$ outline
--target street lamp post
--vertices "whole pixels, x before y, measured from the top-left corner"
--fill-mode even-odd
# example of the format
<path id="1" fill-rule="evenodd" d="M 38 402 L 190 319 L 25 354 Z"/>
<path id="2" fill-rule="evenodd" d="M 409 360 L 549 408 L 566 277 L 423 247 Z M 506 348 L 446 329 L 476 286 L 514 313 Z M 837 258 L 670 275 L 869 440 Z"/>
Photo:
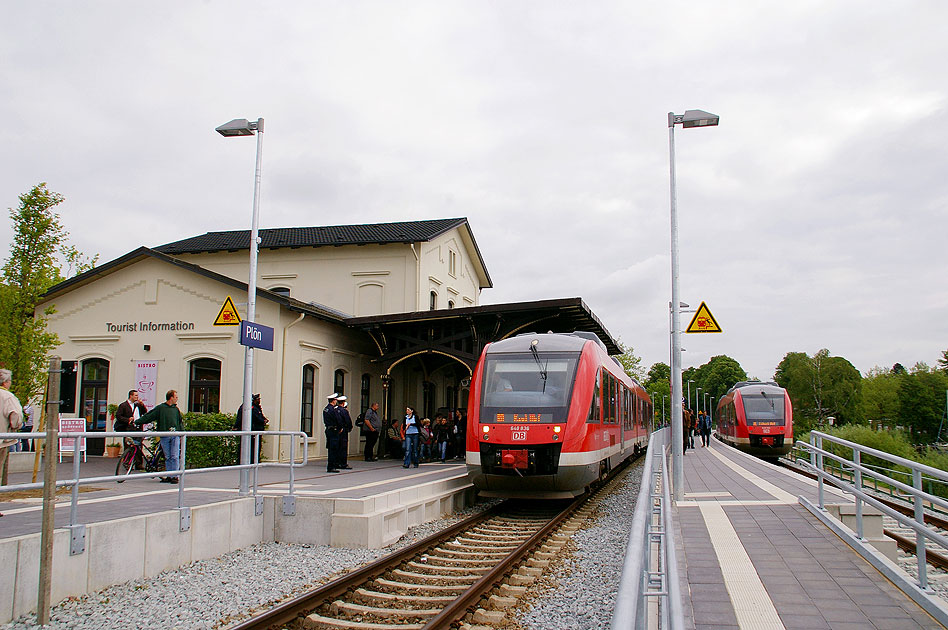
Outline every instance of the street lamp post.
<path id="1" fill-rule="evenodd" d="M 683 455 L 681 352 L 679 274 L 678 227 L 676 188 L 674 131 L 677 124 L 681 124 L 683 128 L 719 125 L 719 117 L 701 110 L 688 110 L 682 115 L 677 115 L 672 112 L 668 113 L 670 171 L 670 201 L 672 294 L 671 298 L 672 310 L 672 417 L 673 477 L 674 501 L 680 501 L 683 497 Z"/>
<path id="2" fill-rule="evenodd" d="M 699 408 L 700 408 L 701 405 L 700 400 L 701 402 L 701 397 L 700 393 L 702 390 L 702 388 L 698 388 L 696 389 L 695 400 L 695 406 Z"/>
<path id="3" fill-rule="evenodd" d="M 690 409 L 692 408 L 691 395 L 691 389 L 690 385 L 696 381 L 693 380 L 688 380 L 688 408 Z"/>
<path id="4" fill-rule="evenodd" d="M 257 135 L 255 173 L 253 200 L 252 223 L 249 246 L 250 258 L 248 293 L 247 321 L 254 323 L 257 267 L 259 202 L 262 164 L 262 146 L 264 127 L 264 118 L 258 118 L 257 122 L 251 122 L 246 119 L 235 119 L 216 128 L 216 131 L 225 137 L 233 137 Z M 253 347 L 245 346 L 245 356 L 241 427 L 243 431 L 251 431 L 253 367 Z M 251 459 L 251 436 L 245 433 L 241 437 L 241 466 L 249 466 Z M 240 468 L 239 496 L 249 495 L 249 468 Z"/>

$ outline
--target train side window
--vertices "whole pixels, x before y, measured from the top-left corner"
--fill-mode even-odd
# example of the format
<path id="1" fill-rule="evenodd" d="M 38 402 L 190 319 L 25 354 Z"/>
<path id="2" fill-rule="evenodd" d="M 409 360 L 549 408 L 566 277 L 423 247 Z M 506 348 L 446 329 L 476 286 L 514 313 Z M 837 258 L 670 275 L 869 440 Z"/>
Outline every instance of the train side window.
<path id="1" fill-rule="evenodd" d="M 593 392 L 591 404 L 587 419 L 587 423 L 595 424 L 600 422 L 600 393 L 601 369 L 597 371 L 593 385 Z"/>

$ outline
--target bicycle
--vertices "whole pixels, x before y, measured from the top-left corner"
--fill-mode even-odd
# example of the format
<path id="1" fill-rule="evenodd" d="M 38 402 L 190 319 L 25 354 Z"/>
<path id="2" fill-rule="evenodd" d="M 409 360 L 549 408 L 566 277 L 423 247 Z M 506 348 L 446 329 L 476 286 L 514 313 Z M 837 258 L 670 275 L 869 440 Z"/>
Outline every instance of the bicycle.
<path id="1" fill-rule="evenodd" d="M 135 467 L 136 461 L 140 458 L 144 466 L 145 472 L 159 472 L 165 470 L 165 459 L 164 454 L 156 438 L 153 438 L 150 448 L 145 446 L 142 439 L 134 439 L 120 457 L 116 466 L 115 475 L 128 476 Z M 123 483 L 125 479 L 118 479 L 116 483 Z"/>

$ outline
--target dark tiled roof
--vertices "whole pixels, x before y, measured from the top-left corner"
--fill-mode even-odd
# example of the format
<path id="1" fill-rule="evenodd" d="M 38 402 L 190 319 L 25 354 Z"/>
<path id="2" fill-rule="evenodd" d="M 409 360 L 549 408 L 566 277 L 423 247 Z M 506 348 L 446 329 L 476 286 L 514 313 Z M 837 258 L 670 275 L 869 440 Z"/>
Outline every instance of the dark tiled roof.
<path id="1" fill-rule="evenodd" d="M 263 229 L 259 230 L 261 241 L 260 248 L 306 247 L 423 242 L 431 240 L 449 230 L 467 223 L 467 218 L 443 219 L 371 224 Z M 155 247 L 157 251 L 167 254 L 180 254 L 245 249 L 249 247 L 250 229 L 220 232 L 212 232 Z"/>

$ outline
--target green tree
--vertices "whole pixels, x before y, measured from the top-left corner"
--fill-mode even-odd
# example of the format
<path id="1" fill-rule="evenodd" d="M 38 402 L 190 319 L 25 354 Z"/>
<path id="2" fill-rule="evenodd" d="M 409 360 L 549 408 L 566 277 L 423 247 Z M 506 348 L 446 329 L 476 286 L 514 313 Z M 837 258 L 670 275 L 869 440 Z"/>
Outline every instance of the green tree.
<path id="1" fill-rule="evenodd" d="M 644 369 L 641 365 L 641 358 L 635 355 L 633 348 L 622 343 L 621 339 L 617 339 L 617 343 L 623 353 L 614 357 L 623 368 L 625 372 L 641 383 L 644 379 L 645 374 Z"/>
<path id="2" fill-rule="evenodd" d="M 775 375 L 777 383 L 788 391 L 794 411 L 795 432 L 799 433 L 808 430 L 816 425 L 823 426 L 829 417 L 834 417 L 837 425 L 855 422 L 861 418 L 858 407 L 862 378 L 858 371 L 846 358 L 830 356 L 828 349 L 822 349 L 810 357 L 806 353 L 792 352 L 787 354 L 777 367 Z"/>
<path id="3" fill-rule="evenodd" d="M 50 287 L 66 278 L 62 270 L 66 265 L 68 272 L 80 273 L 94 266 L 97 256 L 88 261 L 75 247 L 66 244 L 67 234 L 54 208 L 65 200 L 63 196 L 48 190 L 45 183 L 41 183 L 19 197 L 19 207 L 9 209 L 14 231 L 14 237 L 9 256 L 4 263 L 0 282 L 0 364 L 13 371 L 13 391 L 23 404 L 44 390 L 46 379 L 47 354 L 60 343 L 56 335 L 46 332 L 46 318 L 55 311 L 50 306 L 43 313 L 34 313 L 40 298 Z"/>
<path id="4" fill-rule="evenodd" d="M 646 376 L 646 382 L 647 388 L 654 389 L 653 384 L 661 380 L 670 381 L 671 376 L 671 372 L 670 368 L 667 364 L 659 362 L 652 365 L 649 369 Z"/>
<path id="5" fill-rule="evenodd" d="M 892 429 L 899 416 L 899 378 L 889 370 L 877 366 L 871 369 L 862 382 L 862 392 L 859 404 L 859 411 L 861 416 L 875 426 L 883 425 Z"/>
<path id="6" fill-rule="evenodd" d="M 945 408 L 945 393 L 948 388 L 948 376 L 937 370 L 919 370 L 897 376 L 899 382 L 898 393 L 899 406 L 898 419 L 900 425 L 911 431 L 915 443 L 929 444 L 934 442 L 937 436 Z"/>
<path id="7" fill-rule="evenodd" d="M 713 357 L 706 363 L 696 368 L 689 368 L 683 374 L 683 384 L 690 380 L 694 380 L 692 387 L 693 392 L 700 387 L 702 398 L 705 393 L 710 395 L 709 406 L 714 409 L 718 401 L 735 383 L 747 380 L 747 374 L 738 361 L 726 355 L 718 355 Z M 692 405 L 696 408 L 703 408 L 703 402 L 699 406 L 697 402 Z M 687 391 L 686 385 L 683 391 Z"/>
<path id="8" fill-rule="evenodd" d="M 944 350 L 941 354 L 942 354 L 941 358 L 937 360 L 938 367 L 943 373 L 948 374 L 948 350 Z"/>

